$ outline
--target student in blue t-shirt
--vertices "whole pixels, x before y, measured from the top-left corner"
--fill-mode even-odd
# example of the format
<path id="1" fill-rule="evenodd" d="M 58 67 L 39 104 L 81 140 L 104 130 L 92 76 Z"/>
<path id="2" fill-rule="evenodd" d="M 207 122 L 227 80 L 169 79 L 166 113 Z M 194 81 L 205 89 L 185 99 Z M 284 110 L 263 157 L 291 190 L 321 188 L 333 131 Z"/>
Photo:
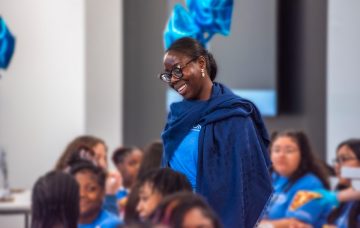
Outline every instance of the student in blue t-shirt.
<path id="1" fill-rule="evenodd" d="M 106 175 L 105 171 L 101 168 L 96 166 L 92 163 L 88 161 L 80 161 L 71 167 L 70 173 L 74 176 L 79 185 L 80 189 L 80 212 L 78 228 L 114 228 L 122 223 L 120 219 L 114 214 L 109 212 L 103 208 L 103 203 L 105 192 L 105 185 Z"/>
<path id="2" fill-rule="evenodd" d="M 270 203 L 261 223 L 271 225 L 275 227 L 312 227 L 310 226 L 318 227 L 325 222 L 326 212 L 326 208 L 320 210 L 318 207 L 312 207 L 304 206 L 306 203 L 311 201 L 310 195 L 306 195 L 302 205 L 296 205 L 294 198 L 295 194 L 300 190 L 328 189 L 329 185 L 325 169 L 321 164 L 323 163 L 317 159 L 311 149 L 308 139 L 304 133 L 297 131 L 284 131 L 273 135 L 270 147 L 271 158 L 273 165 L 272 179 L 273 181 L 274 193 Z M 313 211 L 312 208 L 318 208 Z M 293 200 L 295 204 L 293 206 Z"/>
<path id="3" fill-rule="evenodd" d="M 350 187 L 352 182 L 348 179 L 342 177 L 340 171 L 342 167 L 360 167 L 360 139 L 352 139 L 341 142 L 337 148 L 335 163 L 335 172 L 339 180 L 336 190 L 342 190 Z M 350 201 L 341 203 L 339 207 L 332 211 L 328 218 L 328 223 L 340 228 L 353 227 L 360 227 L 360 199 Z"/>

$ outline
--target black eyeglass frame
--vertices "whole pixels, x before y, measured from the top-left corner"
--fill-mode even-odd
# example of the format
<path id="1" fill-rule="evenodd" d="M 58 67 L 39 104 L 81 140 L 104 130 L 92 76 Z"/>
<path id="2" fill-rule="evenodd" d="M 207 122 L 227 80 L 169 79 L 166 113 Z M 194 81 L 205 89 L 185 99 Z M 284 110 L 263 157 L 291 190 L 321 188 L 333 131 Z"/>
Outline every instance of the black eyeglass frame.
<path id="1" fill-rule="evenodd" d="M 183 77 L 183 73 L 182 70 L 190 63 L 196 60 L 199 57 L 195 57 L 190 60 L 182 66 L 181 66 L 178 64 L 175 65 L 170 72 L 165 72 L 158 75 L 159 79 L 166 83 L 170 83 L 173 76 L 178 79 L 181 79 Z M 176 72 L 177 71 L 179 72 Z"/>
<path id="2" fill-rule="evenodd" d="M 333 164 L 342 164 L 348 161 L 354 160 L 358 160 L 357 159 L 356 157 L 338 157 L 332 160 Z"/>

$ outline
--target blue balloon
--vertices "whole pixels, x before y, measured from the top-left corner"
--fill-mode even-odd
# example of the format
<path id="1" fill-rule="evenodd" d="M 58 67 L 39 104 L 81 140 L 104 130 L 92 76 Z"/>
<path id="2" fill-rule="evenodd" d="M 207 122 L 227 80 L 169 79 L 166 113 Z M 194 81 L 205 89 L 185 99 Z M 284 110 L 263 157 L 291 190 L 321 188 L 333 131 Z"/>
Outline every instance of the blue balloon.
<path id="1" fill-rule="evenodd" d="M 183 37 L 191 37 L 201 42 L 204 40 L 200 28 L 197 24 L 194 19 L 184 7 L 180 4 L 176 4 L 170 17 L 167 23 L 164 33 L 164 43 L 165 49 L 168 49 L 174 41 Z"/>
<path id="2" fill-rule="evenodd" d="M 0 69 L 6 69 L 8 66 L 12 57 L 14 51 L 15 45 L 15 39 L 8 29 L 3 19 L 0 16 Z"/>
<path id="3" fill-rule="evenodd" d="M 202 28 L 203 32 L 207 32 L 211 36 L 216 33 L 224 35 L 229 35 L 230 31 L 232 11 L 233 7 L 233 0 L 201 0 L 203 1 L 195 0 L 186 0 L 186 3 L 192 16 L 195 20 L 198 25 Z"/>

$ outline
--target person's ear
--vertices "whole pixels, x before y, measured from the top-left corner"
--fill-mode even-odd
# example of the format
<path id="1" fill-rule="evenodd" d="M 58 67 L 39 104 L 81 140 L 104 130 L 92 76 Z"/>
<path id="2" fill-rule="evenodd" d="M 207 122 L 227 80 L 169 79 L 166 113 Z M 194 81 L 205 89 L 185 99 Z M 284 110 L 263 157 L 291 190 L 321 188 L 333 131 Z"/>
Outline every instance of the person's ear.
<path id="1" fill-rule="evenodd" d="M 206 60 L 204 56 L 200 56 L 198 59 L 198 61 L 200 68 L 206 70 Z"/>

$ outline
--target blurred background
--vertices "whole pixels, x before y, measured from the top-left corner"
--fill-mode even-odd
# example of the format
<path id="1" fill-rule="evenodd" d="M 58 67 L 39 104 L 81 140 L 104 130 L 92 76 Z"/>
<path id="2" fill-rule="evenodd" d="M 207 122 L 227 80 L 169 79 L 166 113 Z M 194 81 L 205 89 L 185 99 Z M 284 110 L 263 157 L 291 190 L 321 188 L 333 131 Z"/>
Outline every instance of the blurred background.
<path id="1" fill-rule="evenodd" d="M 10 186 L 16 188 L 31 188 L 37 177 L 51 169 L 69 141 L 80 134 L 92 134 L 104 139 L 109 147 L 109 151 L 120 145 L 144 145 L 150 141 L 159 138 L 166 118 L 166 87 L 156 76 L 162 70 L 163 44 L 163 30 L 174 3 L 183 1 L 151 0 L 108 0 L 104 1 L 88 0 L 0 0 L 0 14 L 16 38 L 16 47 L 11 63 L 6 71 L 1 71 L 0 88 L 0 146 L 6 152 Z M 354 0 L 235 0 L 230 37 L 216 35 L 210 43 L 210 48 L 220 67 L 218 81 L 234 87 L 270 88 L 275 91 L 274 112 L 272 116 L 264 116 L 269 132 L 285 129 L 300 129 L 307 133 L 315 150 L 321 158 L 329 163 L 335 156 L 335 147 L 341 140 L 360 136 L 360 25 L 360 1 Z M 15 227 L 23 222 L 16 217 L 8 218 L 0 215 L 0 224 L 13 224 L 3 227 Z M 269 81 L 265 86 L 251 82 L 255 77 L 259 77 L 258 82 Z"/>

